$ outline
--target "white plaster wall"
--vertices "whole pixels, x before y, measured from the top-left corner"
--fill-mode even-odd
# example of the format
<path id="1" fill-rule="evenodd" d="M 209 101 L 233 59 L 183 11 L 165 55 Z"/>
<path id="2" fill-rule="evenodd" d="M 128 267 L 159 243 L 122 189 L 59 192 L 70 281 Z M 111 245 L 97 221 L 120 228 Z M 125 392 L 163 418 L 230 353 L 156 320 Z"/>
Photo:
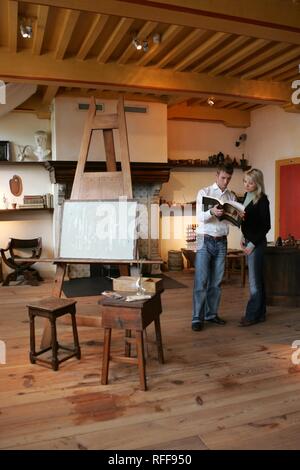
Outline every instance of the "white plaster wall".
<path id="1" fill-rule="evenodd" d="M 236 158 L 239 161 L 244 150 L 242 146 L 236 148 L 235 143 L 241 133 L 245 133 L 245 129 L 239 128 L 230 128 L 220 123 L 208 123 L 185 121 L 168 121 L 168 157 L 172 159 L 199 159 L 206 160 L 209 155 L 216 154 L 222 152 Z"/>
<path id="2" fill-rule="evenodd" d="M 0 118 L 0 140 L 7 140 L 11 142 L 11 160 L 15 160 L 18 152 L 17 145 L 25 146 L 26 145 L 30 145 L 35 146 L 34 133 L 38 130 L 45 130 L 49 135 L 49 146 L 50 144 L 50 132 L 51 128 L 50 124 L 50 120 L 37 118 L 36 115 L 31 113 L 12 112 Z"/>
<path id="3" fill-rule="evenodd" d="M 147 113 L 126 113 L 126 118 L 130 156 L 130 160 L 134 162 L 167 162 L 167 108 L 165 104 L 155 103 L 146 103 L 126 101 L 124 105 L 139 106 L 143 106 L 147 107 Z M 55 143 L 53 147 L 56 153 L 55 158 L 58 160 L 77 160 L 79 153 L 87 111 L 78 109 L 78 103 L 87 103 L 90 101 L 85 98 L 77 98 L 59 97 L 54 100 L 55 124 Z M 99 131 L 93 133 L 88 159 L 90 161 L 101 160 L 105 160 L 103 140 Z M 97 100 L 97 104 L 104 104 L 104 114 L 116 112 L 117 101 L 113 100 Z M 119 160 L 119 147 L 118 130 L 115 133 L 115 148 L 117 160 Z M 97 112 L 100 116 L 103 112 Z"/>
<path id="4" fill-rule="evenodd" d="M 246 146 L 235 147 L 235 143 L 241 133 L 245 133 L 245 129 L 228 128 L 222 124 L 178 121 L 168 121 L 168 157 L 172 159 L 196 159 L 207 160 L 208 156 L 222 152 L 239 161 L 246 150 Z M 180 204 L 195 201 L 199 190 L 203 187 L 210 185 L 215 181 L 216 169 L 201 168 L 171 171 L 169 183 L 162 184 L 161 198 L 171 202 Z M 196 222 L 196 218 L 174 216 L 168 217 L 161 217 L 161 237 L 160 246 L 162 258 L 167 261 L 169 250 L 179 250 L 186 246 L 186 225 Z M 239 195 L 244 194 L 243 183 L 243 170 L 235 169 L 229 188 Z M 230 231 L 228 239 L 228 247 L 233 248 L 240 248 L 240 231 L 235 227 L 230 226 Z M 169 238 L 163 237 L 170 234 Z"/>
<path id="5" fill-rule="evenodd" d="M 265 179 L 266 192 L 270 200 L 271 218 L 272 227 L 268 235 L 268 240 L 273 242 L 274 238 L 275 212 L 275 161 L 281 159 L 300 156 L 300 114 L 288 113 L 276 106 L 269 106 L 252 112 L 252 122 L 251 127 L 247 129 L 248 139 L 246 144 L 249 157 L 252 167 L 257 167 L 263 171 Z"/>
<path id="6" fill-rule="evenodd" d="M 24 194 L 43 194 L 52 192 L 52 187 L 50 180 L 48 171 L 39 165 L 34 165 L 27 163 L 15 165 L 0 165 L 0 208 L 4 209 L 3 194 L 5 194 L 10 206 L 12 202 L 22 203 Z M 43 241 L 43 257 L 51 257 L 53 253 L 52 220 L 52 213 L 46 211 L 28 212 L 13 211 L 6 213 L 0 215 L 0 247 L 6 247 L 10 237 L 21 238 L 34 238 L 41 235 Z M 9 140 L 12 144 L 13 154 L 12 156 L 14 160 L 14 149 L 16 144 L 23 146 L 27 144 L 34 145 L 34 132 L 37 130 L 44 130 L 50 132 L 50 120 L 41 120 L 31 113 L 23 113 L 13 112 L 6 115 L 0 119 L 0 140 Z M 23 187 L 23 193 L 18 197 L 13 196 L 10 191 L 9 181 L 15 175 L 22 177 Z M 40 272 L 46 277 L 50 276 L 54 271 L 52 265 L 40 263 L 36 265 Z M 8 271 L 3 267 L 5 273 Z"/>

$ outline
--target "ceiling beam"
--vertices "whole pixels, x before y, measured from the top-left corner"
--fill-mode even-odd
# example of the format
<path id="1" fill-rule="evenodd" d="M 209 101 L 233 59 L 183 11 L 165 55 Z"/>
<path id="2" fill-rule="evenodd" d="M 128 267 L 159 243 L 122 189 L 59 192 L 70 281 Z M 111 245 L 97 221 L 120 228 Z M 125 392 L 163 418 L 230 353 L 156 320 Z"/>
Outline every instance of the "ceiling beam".
<path id="1" fill-rule="evenodd" d="M 42 99 L 42 103 L 45 105 L 50 105 L 53 99 L 56 95 L 59 89 L 59 86 L 49 86 L 47 87 Z"/>
<path id="2" fill-rule="evenodd" d="M 227 35 L 222 32 L 215 32 L 210 38 L 205 41 L 195 49 L 177 64 L 174 68 L 174 70 L 180 71 L 186 68 L 195 61 L 199 60 L 199 58 L 219 44 L 225 39 Z"/>
<path id="3" fill-rule="evenodd" d="M 159 70 L 149 67 L 145 74 L 145 68 L 131 65 L 121 65 L 109 63 L 103 64 L 92 61 L 79 61 L 73 58 L 61 61 L 56 61 L 50 53 L 39 56 L 33 56 L 27 51 L 12 54 L 7 51 L 0 51 L 0 79 L 7 81 L 20 81 L 48 85 L 89 87 L 94 88 L 105 87 L 109 89 L 113 87 L 126 90 L 145 92 L 158 92 L 162 94 L 180 94 L 185 93 L 194 96 L 214 96 L 219 99 L 229 99 L 267 104 L 281 104 L 290 99 L 290 89 L 287 84 L 280 82 L 264 82 L 256 80 L 243 80 L 236 78 L 216 77 L 206 74 L 179 72 L 168 70 Z"/>
<path id="4" fill-rule="evenodd" d="M 18 25 L 18 5 L 17 1 L 13 0 L 9 0 L 8 5 L 8 15 L 9 37 L 9 50 L 12 52 L 16 52 L 17 50 Z"/>
<path id="5" fill-rule="evenodd" d="M 284 3 L 280 0 L 273 0 L 270 7 L 270 0 L 244 0 L 236 1 L 220 0 L 216 1 L 208 0 L 184 0 L 127 0 L 77 0 L 23 0 L 23 3 L 41 4 L 64 8 L 125 17 L 165 23 L 223 32 L 260 38 L 272 41 L 280 41 L 300 45 L 300 29 L 299 25 L 300 11 L 300 5 L 292 1 Z"/>
<path id="6" fill-rule="evenodd" d="M 300 55 L 299 53 L 299 58 L 293 60 L 282 66 L 277 67 L 276 70 L 270 72 L 262 76 L 262 79 L 266 79 L 271 78 L 275 80 L 276 81 L 278 76 L 280 81 L 281 80 L 283 79 L 281 78 L 284 73 L 293 69 L 294 74 L 297 72 L 300 60 Z"/>
<path id="7" fill-rule="evenodd" d="M 45 32 L 46 25 L 49 11 L 49 7 L 40 5 L 38 6 L 37 15 L 37 20 L 35 24 L 35 29 L 33 37 L 33 42 L 32 53 L 37 55 L 41 54 L 42 48 Z"/>
<path id="8" fill-rule="evenodd" d="M 214 121 L 223 122 L 225 126 L 232 127 L 240 127 L 244 128 L 249 127 L 251 123 L 250 118 L 250 113 L 246 111 L 222 109 L 205 106 L 188 106 L 185 104 L 177 104 L 179 105 L 169 106 L 167 112 L 168 120 L 178 120 L 201 121 Z"/>
<path id="9" fill-rule="evenodd" d="M 115 48 L 116 48 L 123 37 L 127 32 L 133 23 L 133 19 L 121 18 L 108 39 L 103 46 L 96 60 L 99 62 L 105 63 L 113 52 Z"/>
<path id="10" fill-rule="evenodd" d="M 83 90 L 79 88 L 73 88 L 70 91 L 66 90 L 59 90 L 57 96 L 74 97 L 82 98 L 87 97 L 93 96 L 97 99 L 118 99 L 120 93 L 117 91 L 109 91 L 111 92 L 100 90 L 92 91 L 92 92 L 87 89 Z M 131 101 L 135 101 L 163 103 L 167 104 L 168 102 L 167 98 L 165 97 L 154 96 L 140 93 L 136 93 L 125 92 L 123 95 L 125 100 Z"/>
<path id="11" fill-rule="evenodd" d="M 267 42 L 262 39 L 257 39 L 240 49 L 236 52 L 231 54 L 228 58 L 220 62 L 217 66 L 210 70 L 211 75 L 216 75 L 220 74 L 226 70 L 230 69 L 233 65 L 241 61 L 249 56 L 254 52 L 259 53 L 258 51 L 264 47 Z"/>
<path id="12" fill-rule="evenodd" d="M 244 71 L 250 70 L 251 68 L 255 68 L 259 64 L 263 62 L 269 62 L 274 55 L 279 53 L 286 49 L 287 49 L 288 45 L 284 43 L 278 43 L 267 48 L 267 50 L 261 53 L 256 54 L 252 59 L 248 59 L 245 63 L 235 67 L 232 71 L 230 71 L 225 75 L 230 76 L 236 76 L 240 74 Z"/>
<path id="13" fill-rule="evenodd" d="M 176 57 L 180 54 L 202 35 L 205 33 L 201 30 L 196 29 L 191 32 L 180 42 L 165 55 L 164 56 L 155 66 L 161 68 L 168 64 L 170 62 Z"/>
<path id="14" fill-rule="evenodd" d="M 274 69 L 282 65 L 285 65 L 285 63 L 293 59 L 298 59 L 300 56 L 300 47 L 297 47 L 292 50 L 284 53 L 274 59 L 268 61 L 260 66 L 255 68 L 254 70 L 242 75 L 243 80 L 244 79 L 249 79 L 261 76 L 265 73 Z"/>
<path id="15" fill-rule="evenodd" d="M 66 10 L 65 15 L 60 35 L 59 39 L 57 43 L 57 47 L 54 54 L 56 59 L 63 59 L 71 38 L 73 32 L 77 21 L 80 15 L 80 12 L 71 10 Z"/>
<path id="16" fill-rule="evenodd" d="M 77 54 L 77 59 L 84 60 L 95 43 L 99 35 L 108 21 L 109 17 L 106 15 L 97 14 L 79 50 Z"/>
<path id="17" fill-rule="evenodd" d="M 235 38 L 233 36 L 232 39 L 229 44 L 228 44 L 212 54 L 199 64 L 194 68 L 193 69 L 194 72 L 201 72 L 203 71 L 210 66 L 215 63 L 220 59 L 222 60 L 224 56 L 228 53 L 233 53 L 239 48 L 244 45 L 248 40 L 249 42 L 249 38 L 244 36 L 239 36 Z"/>

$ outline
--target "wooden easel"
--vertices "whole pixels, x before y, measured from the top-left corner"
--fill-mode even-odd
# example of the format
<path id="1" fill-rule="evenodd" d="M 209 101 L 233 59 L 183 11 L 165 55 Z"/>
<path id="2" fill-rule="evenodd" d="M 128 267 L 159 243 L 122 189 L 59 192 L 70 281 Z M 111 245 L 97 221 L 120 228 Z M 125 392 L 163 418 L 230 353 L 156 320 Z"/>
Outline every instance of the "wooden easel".
<path id="1" fill-rule="evenodd" d="M 94 98 L 91 99 L 90 106 L 86 122 L 76 171 L 71 194 L 71 199 L 75 200 L 106 199 L 118 198 L 120 196 L 127 196 L 127 198 L 132 198 L 132 189 L 127 132 L 125 117 L 123 97 L 120 96 L 118 102 L 118 109 L 116 114 L 96 115 L 96 106 Z M 87 159 L 93 130 L 99 130 L 103 132 L 107 170 L 106 172 L 84 172 Z M 117 172 L 114 142 L 113 135 L 113 129 L 119 129 L 121 157 L 121 171 Z"/>
<path id="2" fill-rule="evenodd" d="M 124 100 L 121 95 L 118 100 L 117 113 L 113 114 L 100 115 L 96 115 L 96 105 L 94 97 L 91 98 L 90 105 L 86 121 L 77 165 L 70 199 L 75 200 L 110 199 L 116 199 L 120 196 L 127 196 L 127 198 L 132 198 L 132 185 L 130 167 L 128 142 L 124 108 Z M 94 130 L 99 130 L 103 132 L 107 170 L 106 172 L 85 172 L 85 165 L 87 160 L 92 134 Z M 67 263 L 59 263 L 58 262 L 52 295 L 60 297 Z M 121 166 L 121 171 L 117 171 L 114 141 L 113 134 L 113 129 L 119 129 Z M 127 274 L 127 266 L 121 267 L 122 275 Z"/>
<path id="3" fill-rule="evenodd" d="M 75 200 L 116 199 L 121 196 L 125 196 L 129 199 L 132 199 L 132 186 L 130 166 L 128 140 L 124 108 L 124 100 L 121 95 L 118 100 L 117 113 L 111 114 L 96 115 L 96 105 L 94 97 L 91 98 L 88 114 L 86 119 L 82 141 L 77 165 L 70 199 Z M 85 166 L 88 156 L 93 131 L 103 131 L 104 145 L 106 156 L 107 172 L 85 172 Z M 62 292 L 63 282 L 68 261 L 56 261 L 56 272 L 52 294 L 55 297 L 60 297 Z M 113 133 L 114 128 L 119 130 L 120 148 L 121 171 L 117 171 L 114 140 Z M 42 342 L 43 348 L 49 342 L 50 336 L 49 337 L 50 330 L 46 327 L 44 331 Z M 128 264 L 119 264 L 121 275 L 128 274 Z M 89 259 L 85 262 L 89 263 Z"/>

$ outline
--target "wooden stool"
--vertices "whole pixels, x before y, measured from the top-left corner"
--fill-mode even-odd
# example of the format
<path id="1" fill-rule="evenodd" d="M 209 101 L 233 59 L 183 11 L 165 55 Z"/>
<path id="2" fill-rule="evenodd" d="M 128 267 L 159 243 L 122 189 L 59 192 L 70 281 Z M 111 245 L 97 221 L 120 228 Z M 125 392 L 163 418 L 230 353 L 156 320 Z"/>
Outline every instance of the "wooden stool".
<path id="1" fill-rule="evenodd" d="M 30 321 L 30 363 L 35 364 L 37 359 L 42 362 L 49 364 L 49 361 L 38 358 L 38 356 L 51 349 L 52 349 L 52 356 L 51 363 L 53 370 L 57 371 L 60 363 L 72 357 L 76 356 L 77 360 L 81 358 L 81 353 L 79 343 L 76 321 L 76 309 L 75 307 L 76 301 L 72 299 L 66 299 L 50 297 L 33 304 L 27 305 Z M 35 317 L 37 316 L 43 317 L 49 319 L 51 326 L 51 346 L 40 350 L 41 351 L 36 352 L 35 345 Z M 70 314 L 72 319 L 72 323 L 74 343 L 74 348 L 70 348 L 60 345 L 57 341 L 56 319 L 66 314 Z M 58 352 L 59 348 L 71 352 L 71 354 L 59 360 L 58 357 Z"/>
<path id="2" fill-rule="evenodd" d="M 155 325 L 156 340 L 158 351 L 158 359 L 160 363 L 164 363 L 163 350 L 160 323 L 160 315 L 162 312 L 160 293 L 156 293 L 151 299 L 132 302 L 128 302 L 106 298 L 101 301 L 102 321 L 102 325 L 104 329 L 104 343 L 103 362 L 101 382 L 104 385 L 108 383 L 109 361 L 113 361 L 134 364 L 138 364 L 141 389 L 147 390 L 145 366 L 143 331 L 148 325 L 154 321 Z M 125 356 L 110 356 L 111 332 L 112 328 L 125 330 Z M 136 342 L 137 358 L 130 357 L 130 344 Z M 131 331 L 135 330 L 135 338 L 131 338 Z"/>

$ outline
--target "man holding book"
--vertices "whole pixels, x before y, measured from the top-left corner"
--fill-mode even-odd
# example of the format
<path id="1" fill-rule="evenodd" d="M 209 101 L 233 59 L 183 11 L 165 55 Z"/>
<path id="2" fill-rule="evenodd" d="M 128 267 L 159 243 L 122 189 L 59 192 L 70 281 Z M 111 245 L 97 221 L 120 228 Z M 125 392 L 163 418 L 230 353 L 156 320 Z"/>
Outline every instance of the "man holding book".
<path id="1" fill-rule="evenodd" d="M 225 266 L 225 261 L 227 250 L 227 237 L 229 230 L 229 221 L 224 218 L 224 208 L 219 204 L 229 203 L 234 202 L 236 198 L 234 194 L 227 189 L 233 174 L 233 167 L 230 165 L 220 165 L 216 174 L 216 180 L 214 184 L 199 191 L 197 197 L 196 213 L 198 226 L 197 237 L 197 250 L 195 264 L 195 275 L 193 297 L 192 331 L 199 331 L 203 329 L 204 321 L 221 325 L 227 322 L 218 316 L 218 311 L 221 294 L 221 283 L 223 278 Z M 220 201 L 209 209 L 204 206 L 204 198 L 213 198 Z"/>

